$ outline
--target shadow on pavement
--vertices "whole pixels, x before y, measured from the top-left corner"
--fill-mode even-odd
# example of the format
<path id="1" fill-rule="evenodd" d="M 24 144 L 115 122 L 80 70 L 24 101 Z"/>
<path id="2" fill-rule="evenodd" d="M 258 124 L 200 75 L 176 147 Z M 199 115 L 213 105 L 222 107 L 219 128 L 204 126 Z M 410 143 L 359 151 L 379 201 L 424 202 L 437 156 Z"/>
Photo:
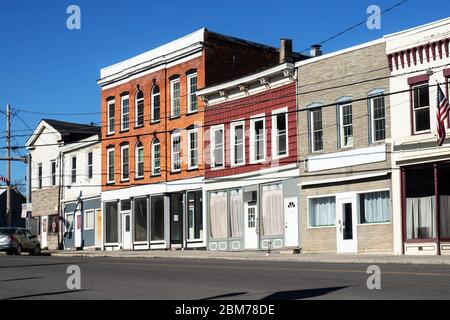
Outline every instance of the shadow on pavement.
<path id="1" fill-rule="evenodd" d="M 233 293 L 221 295 L 210 297 L 202 299 L 200 300 L 211 300 L 223 298 L 228 298 L 246 294 L 249 292 L 236 292 L 238 293 Z"/>
<path id="2" fill-rule="evenodd" d="M 0 284 L 2 282 L 10 282 L 21 281 L 30 280 L 41 279 L 45 277 L 29 277 L 27 278 L 20 278 L 14 279 L 0 280 Z"/>
<path id="3" fill-rule="evenodd" d="M 18 268 L 37 267 L 46 267 L 50 266 L 63 265 L 80 264 L 83 262 L 63 262 L 61 263 L 55 263 L 37 264 L 19 265 L 12 265 L 0 266 L 0 269 L 14 268 Z"/>
<path id="4" fill-rule="evenodd" d="M 53 292 L 47 293 L 43 293 L 27 295 L 12 297 L 0 299 L 1 300 L 13 300 L 31 298 L 40 297 L 51 296 L 68 294 L 81 292 L 85 291 L 89 291 L 87 290 L 69 290 L 67 291 Z"/>
<path id="5" fill-rule="evenodd" d="M 304 290 L 284 291 L 276 292 L 260 300 L 298 300 L 316 297 L 325 295 L 329 293 L 347 288 L 347 285 L 342 287 L 332 287 L 328 288 L 308 289 Z"/>

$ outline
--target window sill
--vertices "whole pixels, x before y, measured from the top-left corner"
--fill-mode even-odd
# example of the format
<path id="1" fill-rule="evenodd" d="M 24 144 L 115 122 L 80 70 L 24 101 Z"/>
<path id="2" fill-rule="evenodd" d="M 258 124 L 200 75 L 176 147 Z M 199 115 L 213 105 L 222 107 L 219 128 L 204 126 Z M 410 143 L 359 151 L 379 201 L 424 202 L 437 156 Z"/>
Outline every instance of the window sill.
<path id="1" fill-rule="evenodd" d="M 172 174 L 179 174 L 183 171 L 181 170 L 175 170 L 177 171 L 172 170 L 171 173 Z"/>
<path id="2" fill-rule="evenodd" d="M 244 163 L 237 164 L 233 164 L 232 163 L 231 168 L 237 168 L 245 166 L 245 161 Z"/>
<path id="3" fill-rule="evenodd" d="M 138 176 L 140 177 L 136 177 L 133 179 L 137 181 L 140 180 L 144 180 L 145 177 L 143 176 Z"/>
<path id="4" fill-rule="evenodd" d="M 199 111 L 197 110 L 193 111 L 186 112 L 188 113 L 185 115 L 189 116 L 194 115 L 199 113 Z"/>
<path id="5" fill-rule="evenodd" d="M 357 226 L 370 226 L 385 225 L 389 225 L 392 223 L 389 221 L 385 221 L 387 222 L 380 222 L 364 223 L 358 223 Z"/>
<path id="6" fill-rule="evenodd" d="M 413 131 L 412 136 L 416 136 L 428 134 L 431 134 L 431 130 L 426 130 L 428 131 L 424 131 L 414 132 Z"/>
<path id="7" fill-rule="evenodd" d="M 144 127 L 144 124 L 141 125 L 133 127 L 135 128 L 133 129 L 139 129 Z"/>
<path id="8" fill-rule="evenodd" d="M 155 121 L 151 121 L 150 124 L 151 125 L 159 124 L 161 121 L 162 120 L 153 120 Z"/>
<path id="9" fill-rule="evenodd" d="M 289 154 L 285 154 L 287 155 L 276 156 L 271 159 L 273 160 L 280 160 L 285 159 L 289 157 Z"/>
<path id="10" fill-rule="evenodd" d="M 105 134 L 107 135 L 105 135 L 106 137 L 113 136 L 115 134 L 115 130 L 114 132 L 109 132 Z"/>
<path id="11" fill-rule="evenodd" d="M 313 230 L 328 229 L 335 229 L 336 227 L 335 225 L 332 225 L 328 226 L 324 226 L 312 227 L 308 227 L 308 230 Z"/>
<path id="12" fill-rule="evenodd" d="M 199 167 L 191 167 L 193 168 L 188 168 L 187 172 L 188 170 L 188 172 L 199 171 Z"/>
<path id="13" fill-rule="evenodd" d="M 119 132 L 120 134 L 129 132 L 129 128 L 127 129 L 121 129 Z"/>
<path id="14" fill-rule="evenodd" d="M 115 185 L 115 181 L 110 181 L 105 184 L 108 186 L 110 186 Z"/>
<path id="15" fill-rule="evenodd" d="M 122 179 L 121 178 L 120 183 L 126 183 L 130 182 L 130 179 Z"/>
<path id="16" fill-rule="evenodd" d="M 161 177 L 161 174 L 154 174 L 149 177 L 151 178 L 157 178 Z"/>

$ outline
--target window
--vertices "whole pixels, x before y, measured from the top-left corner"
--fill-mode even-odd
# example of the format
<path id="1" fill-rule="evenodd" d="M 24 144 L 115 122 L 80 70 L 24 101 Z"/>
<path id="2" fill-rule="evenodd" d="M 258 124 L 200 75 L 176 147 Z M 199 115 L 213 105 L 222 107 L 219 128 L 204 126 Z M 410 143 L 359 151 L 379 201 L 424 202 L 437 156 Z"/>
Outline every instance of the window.
<path id="1" fill-rule="evenodd" d="M 227 210 L 228 204 L 226 191 L 220 191 L 218 192 L 214 192 L 209 194 L 209 213 L 210 217 L 209 221 L 210 223 L 210 235 L 211 239 L 226 239 L 228 235 L 227 228 Z"/>
<path id="2" fill-rule="evenodd" d="M 38 189 L 42 189 L 43 185 L 42 180 L 43 176 L 42 178 L 43 171 L 42 173 L 42 163 L 38 163 L 38 171 L 37 169 L 38 173 Z"/>
<path id="3" fill-rule="evenodd" d="M 121 99 L 121 130 L 124 131 L 128 130 L 129 128 L 129 96 L 127 95 L 128 96 L 123 96 Z"/>
<path id="4" fill-rule="evenodd" d="M 51 184 L 52 186 L 56 186 L 56 161 L 54 160 L 52 161 L 51 162 Z"/>
<path id="5" fill-rule="evenodd" d="M 115 131 L 115 104 L 114 100 L 110 100 L 112 101 L 108 101 L 107 106 L 108 111 L 107 116 L 108 114 L 107 130 L 107 134 L 113 134 Z"/>
<path id="6" fill-rule="evenodd" d="M 199 154 L 198 149 L 198 129 L 194 129 L 189 131 L 188 132 L 188 144 L 189 148 L 188 159 L 188 169 L 197 169 L 198 167 Z"/>
<path id="7" fill-rule="evenodd" d="M 202 191 L 197 191 L 193 192 L 187 192 L 188 212 L 187 211 L 188 218 L 188 240 L 194 240 L 203 239 L 203 224 L 202 201 Z"/>
<path id="8" fill-rule="evenodd" d="M 243 227 L 244 216 L 243 189 L 235 189 L 230 191 L 229 203 L 230 207 L 230 238 L 240 238 L 244 236 L 244 225 Z"/>
<path id="9" fill-rule="evenodd" d="M 71 159 L 71 183 L 76 183 L 77 179 L 77 157 L 75 156 L 74 155 Z"/>
<path id="10" fill-rule="evenodd" d="M 420 85 L 413 87 L 413 131 L 416 135 L 416 133 L 421 133 L 426 132 L 430 130 L 430 113 L 429 92 L 428 83 Z"/>
<path id="11" fill-rule="evenodd" d="M 224 127 L 222 124 L 221 126 L 213 127 L 211 130 L 211 167 L 214 168 L 220 168 L 224 166 Z"/>
<path id="12" fill-rule="evenodd" d="M 155 196 L 151 198 L 151 224 L 150 222 L 151 230 L 151 241 L 164 241 L 164 196 Z"/>
<path id="13" fill-rule="evenodd" d="M 256 163 L 265 161 L 265 148 L 266 144 L 265 123 L 265 118 L 261 118 L 257 119 L 252 119 L 251 122 L 250 144 L 251 158 L 252 163 Z M 265 117 L 263 115 L 259 117 Z"/>
<path id="14" fill-rule="evenodd" d="M 283 235 L 284 228 L 283 207 L 283 199 L 282 184 L 271 185 L 263 186 L 262 191 L 262 220 L 261 231 L 263 236 L 276 236 Z"/>
<path id="15" fill-rule="evenodd" d="M 110 183 L 114 183 L 115 181 L 115 152 L 113 148 L 111 148 L 107 150 L 107 182 Z"/>
<path id="16" fill-rule="evenodd" d="M 135 127 L 140 127 L 144 125 L 144 93 L 140 90 L 139 90 L 136 95 L 135 112 Z"/>
<path id="17" fill-rule="evenodd" d="M 370 100 L 372 120 L 372 133 L 371 131 L 372 138 L 372 142 L 382 141 L 386 139 L 386 130 L 385 125 L 386 121 L 385 102 L 385 96 L 379 96 L 377 97 L 372 97 Z"/>
<path id="18" fill-rule="evenodd" d="M 285 108 L 280 110 L 274 111 L 272 117 L 272 157 L 276 159 L 276 158 L 280 158 L 288 155 L 288 110 L 289 109 Z"/>
<path id="19" fill-rule="evenodd" d="M 334 226 L 336 222 L 336 197 L 324 197 L 322 198 L 313 198 L 309 199 L 309 227 L 319 227 Z"/>
<path id="20" fill-rule="evenodd" d="M 160 121 L 160 91 L 159 86 L 155 85 L 152 90 L 152 122 L 156 122 Z"/>
<path id="21" fill-rule="evenodd" d="M 345 148 L 352 147 L 353 145 L 353 126 L 352 105 L 350 104 L 344 104 L 346 105 L 341 105 L 339 106 L 340 114 L 340 137 L 341 139 L 340 144 L 341 148 Z"/>
<path id="22" fill-rule="evenodd" d="M 117 243 L 119 239 L 118 238 L 118 228 L 119 224 L 118 223 L 118 203 L 116 202 L 107 202 L 105 206 L 105 239 L 106 243 Z"/>
<path id="23" fill-rule="evenodd" d="M 197 86 L 197 74 L 195 73 L 196 74 L 192 74 L 187 77 L 188 98 L 188 112 L 191 113 L 198 111 L 197 94 L 196 96 Z"/>
<path id="24" fill-rule="evenodd" d="M 73 232 L 74 228 L 74 214 L 72 213 L 70 214 L 66 214 L 65 229 L 66 232 Z"/>
<path id="25" fill-rule="evenodd" d="M 390 200 L 389 191 L 383 191 L 381 192 L 376 192 L 361 194 L 359 196 L 359 224 L 390 222 Z"/>
<path id="26" fill-rule="evenodd" d="M 310 125 L 311 133 L 310 131 L 311 139 L 311 151 L 314 152 L 318 152 L 323 150 L 323 133 L 322 112 L 322 108 L 317 108 L 310 111 Z"/>
<path id="27" fill-rule="evenodd" d="M 134 230 L 135 228 L 134 237 L 134 242 L 147 242 L 147 198 L 137 198 L 133 200 L 134 208 Z"/>
<path id="28" fill-rule="evenodd" d="M 174 118 L 180 116 L 180 81 L 179 79 L 175 79 L 170 82 L 170 86 L 171 90 L 170 92 L 171 102 L 171 117 Z"/>
<path id="29" fill-rule="evenodd" d="M 154 139 L 152 143 L 152 175 L 160 175 L 161 171 L 160 162 L 160 142 L 158 139 Z"/>
<path id="30" fill-rule="evenodd" d="M 181 171 L 181 138 L 179 133 L 175 133 L 177 134 L 172 134 L 172 172 L 177 172 Z"/>
<path id="31" fill-rule="evenodd" d="M 86 210 L 84 213 L 84 230 L 90 230 L 94 229 L 94 210 Z"/>
<path id="32" fill-rule="evenodd" d="M 88 152 L 87 155 L 87 177 L 88 179 L 92 179 L 93 177 L 93 152 Z"/>
<path id="33" fill-rule="evenodd" d="M 127 145 L 121 147 L 121 180 L 124 181 L 128 181 L 129 179 L 129 146 Z"/>
<path id="34" fill-rule="evenodd" d="M 135 158 L 136 162 L 135 163 L 136 172 L 135 173 L 136 178 L 140 178 L 144 177 L 144 148 L 142 143 L 140 142 L 136 145 Z"/>
<path id="35" fill-rule="evenodd" d="M 238 123 L 231 123 L 231 162 L 232 166 L 237 166 L 245 164 L 245 122 L 240 122 Z"/>

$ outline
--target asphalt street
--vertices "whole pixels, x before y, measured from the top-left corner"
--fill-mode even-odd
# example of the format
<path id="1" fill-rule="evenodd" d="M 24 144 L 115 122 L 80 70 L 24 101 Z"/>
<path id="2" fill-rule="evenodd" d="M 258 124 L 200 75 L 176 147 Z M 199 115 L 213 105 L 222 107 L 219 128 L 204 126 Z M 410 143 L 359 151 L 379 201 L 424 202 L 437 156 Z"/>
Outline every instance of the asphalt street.
<path id="1" fill-rule="evenodd" d="M 379 265 L 381 272 L 381 290 L 369 290 L 367 286 L 367 264 L 334 264 L 283 262 L 239 261 L 138 258 L 117 259 L 113 258 L 85 258 L 10 256 L 0 254 L 0 300 L 23 299 L 126 299 L 211 300 L 215 299 L 248 300 L 278 300 L 321 299 L 333 300 L 360 299 L 450 299 L 450 268 L 446 266 L 406 265 Z M 67 270 L 69 266 L 78 266 L 81 273 L 81 290 L 70 290 L 67 285 L 68 277 Z"/>

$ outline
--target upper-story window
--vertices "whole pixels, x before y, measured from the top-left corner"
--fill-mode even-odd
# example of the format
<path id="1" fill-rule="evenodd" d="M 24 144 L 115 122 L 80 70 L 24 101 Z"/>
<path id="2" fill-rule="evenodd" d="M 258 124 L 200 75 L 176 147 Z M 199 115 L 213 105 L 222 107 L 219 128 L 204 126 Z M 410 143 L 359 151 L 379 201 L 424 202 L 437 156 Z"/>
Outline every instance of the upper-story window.
<path id="1" fill-rule="evenodd" d="M 188 97 L 188 112 L 191 113 L 198 111 L 198 105 L 196 91 L 197 93 L 197 73 L 193 73 L 193 74 L 188 75 L 187 79 Z"/>
<path id="2" fill-rule="evenodd" d="M 160 90 L 159 86 L 155 85 L 152 90 L 152 113 L 151 117 L 152 122 L 156 122 L 160 121 Z"/>
<path id="3" fill-rule="evenodd" d="M 277 110 L 272 113 L 272 158 L 276 159 L 281 158 L 288 155 L 288 109 L 284 107 L 283 109 Z"/>
<path id="4" fill-rule="evenodd" d="M 313 109 L 309 112 L 310 117 L 309 122 L 310 120 L 310 127 L 311 147 L 311 151 L 314 152 L 319 152 L 323 150 L 323 130 L 322 113 L 322 109 L 323 108 L 320 107 Z"/>
<path id="5" fill-rule="evenodd" d="M 220 168 L 224 167 L 224 127 L 223 125 L 219 125 L 211 128 L 211 167 L 214 168 Z"/>
<path id="6" fill-rule="evenodd" d="M 371 116 L 371 132 L 372 142 L 382 141 L 386 139 L 386 117 L 385 102 L 385 98 L 383 94 L 378 96 L 374 96 L 369 99 Z"/>
<path id="7" fill-rule="evenodd" d="M 135 174 L 136 178 L 140 178 L 144 177 L 144 147 L 142 143 L 140 142 L 136 145 L 135 158 Z"/>
<path id="8" fill-rule="evenodd" d="M 121 147 L 121 181 L 128 181 L 129 179 L 129 146 L 127 145 L 125 145 Z"/>
<path id="9" fill-rule="evenodd" d="M 139 90 L 136 95 L 135 112 L 135 127 L 139 127 L 144 126 L 144 93 L 140 90 Z"/>
<path id="10" fill-rule="evenodd" d="M 124 131 L 128 130 L 129 128 L 129 97 L 128 95 L 121 97 L 121 130 Z"/>
<path id="11" fill-rule="evenodd" d="M 181 138 L 180 133 L 173 133 L 171 137 L 172 153 L 172 172 L 180 172 L 181 170 Z"/>
<path id="12" fill-rule="evenodd" d="M 51 162 L 51 184 L 52 186 L 56 186 L 56 161 L 54 160 L 52 161 Z"/>
<path id="13" fill-rule="evenodd" d="M 88 152 L 87 155 L 87 177 L 89 180 L 93 178 L 93 152 Z"/>
<path id="14" fill-rule="evenodd" d="M 38 189 L 42 189 L 43 185 L 43 180 L 42 180 L 43 178 L 42 163 L 38 163 L 37 165 L 38 171 L 37 169 L 38 177 Z"/>
<path id="15" fill-rule="evenodd" d="M 191 169 L 196 169 L 198 168 L 199 158 L 199 148 L 198 144 L 199 140 L 199 133 L 198 129 L 193 129 L 188 131 L 188 169 L 193 170 Z"/>
<path id="16" fill-rule="evenodd" d="M 155 138 L 152 143 L 152 175 L 156 176 L 161 174 L 160 154 L 160 143 L 159 139 Z"/>
<path id="17" fill-rule="evenodd" d="M 178 78 L 170 81 L 170 88 L 171 108 L 171 116 L 172 118 L 179 117 L 180 115 L 180 79 Z"/>
<path id="18" fill-rule="evenodd" d="M 413 86 L 412 91 L 413 89 L 413 133 L 415 134 L 427 132 L 430 130 L 430 111 L 429 90 L 428 83 L 419 85 Z"/>
<path id="19" fill-rule="evenodd" d="M 107 104 L 107 117 L 108 115 L 107 124 L 107 134 L 113 134 L 115 131 L 115 104 L 114 100 L 110 100 Z"/>
<path id="20" fill-rule="evenodd" d="M 110 148 L 108 149 L 107 150 L 107 183 L 114 183 L 115 181 L 115 152 L 114 148 Z"/>
<path id="21" fill-rule="evenodd" d="M 231 141 L 231 165 L 236 166 L 245 165 L 245 122 L 243 121 L 241 122 L 236 122 L 231 124 L 231 135 L 230 133 Z"/>
<path id="22" fill-rule="evenodd" d="M 339 114 L 340 124 L 340 144 L 341 148 L 345 148 L 352 147 L 354 139 L 353 136 L 353 123 L 352 104 L 343 104 L 339 106 L 339 110 L 340 116 Z"/>
<path id="23" fill-rule="evenodd" d="M 250 124 L 250 145 L 251 163 L 257 163 L 265 161 L 266 155 L 266 134 L 265 119 L 265 115 L 261 115 L 254 119 L 251 119 Z"/>
<path id="24" fill-rule="evenodd" d="M 72 156 L 71 159 L 71 183 L 76 183 L 77 179 L 77 158 L 76 156 Z"/>

